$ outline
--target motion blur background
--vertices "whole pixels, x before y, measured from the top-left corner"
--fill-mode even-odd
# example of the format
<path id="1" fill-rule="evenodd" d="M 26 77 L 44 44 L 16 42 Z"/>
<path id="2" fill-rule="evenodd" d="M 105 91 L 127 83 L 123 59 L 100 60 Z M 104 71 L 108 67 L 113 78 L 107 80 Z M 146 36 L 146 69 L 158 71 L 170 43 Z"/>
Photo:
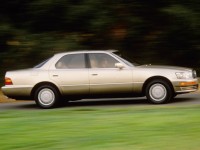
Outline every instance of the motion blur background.
<path id="1" fill-rule="evenodd" d="M 33 0 L 29 1 L 25 0 L 14 0 L 10 1 L 2 1 L 0 5 L 0 83 L 2 86 L 5 72 L 9 70 L 31 67 L 58 52 L 85 49 L 117 49 L 131 58 L 144 64 L 149 63 L 153 64 L 174 65 L 196 68 L 199 73 L 200 59 L 200 4 L 199 0 L 167 0 L 163 1 L 159 0 L 108 0 Z"/>

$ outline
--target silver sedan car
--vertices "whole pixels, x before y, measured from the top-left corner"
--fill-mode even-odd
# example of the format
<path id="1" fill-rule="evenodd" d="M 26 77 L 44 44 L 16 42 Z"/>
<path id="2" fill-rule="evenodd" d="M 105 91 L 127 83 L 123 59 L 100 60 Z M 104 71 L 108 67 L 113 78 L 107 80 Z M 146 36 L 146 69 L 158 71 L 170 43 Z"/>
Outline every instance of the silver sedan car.
<path id="1" fill-rule="evenodd" d="M 196 71 L 192 69 L 180 67 L 167 66 L 139 65 L 135 63 L 131 63 L 121 57 L 110 51 L 76 51 L 72 52 L 60 53 L 54 55 L 54 56 L 38 65 L 33 68 L 6 72 L 5 79 L 5 84 L 2 88 L 3 93 L 10 98 L 19 99 L 33 99 L 36 101 L 37 105 L 43 108 L 51 108 L 57 106 L 64 101 L 75 100 L 86 98 L 98 98 L 146 96 L 148 101 L 155 104 L 167 103 L 171 100 L 178 94 L 192 92 L 196 91 L 198 88 L 198 83 Z"/>

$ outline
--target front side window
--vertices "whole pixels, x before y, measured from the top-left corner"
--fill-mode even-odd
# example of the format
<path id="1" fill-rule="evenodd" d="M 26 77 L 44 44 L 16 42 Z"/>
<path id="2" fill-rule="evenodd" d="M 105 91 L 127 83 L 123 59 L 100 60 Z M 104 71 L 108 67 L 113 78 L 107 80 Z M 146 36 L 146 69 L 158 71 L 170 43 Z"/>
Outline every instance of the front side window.
<path id="1" fill-rule="evenodd" d="M 114 58 L 111 56 L 107 54 L 101 53 L 90 53 L 89 56 L 90 64 L 91 68 L 115 68 L 115 64 L 119 62 Z"/>
<path id="2" fill-rule="evenodd" d="M 85 61 L 85 59 L 84 54 L 71 54 L 63 56 L 56 64 L 55 67 L 58 69 L 77 69 L 86 68 Z"/>

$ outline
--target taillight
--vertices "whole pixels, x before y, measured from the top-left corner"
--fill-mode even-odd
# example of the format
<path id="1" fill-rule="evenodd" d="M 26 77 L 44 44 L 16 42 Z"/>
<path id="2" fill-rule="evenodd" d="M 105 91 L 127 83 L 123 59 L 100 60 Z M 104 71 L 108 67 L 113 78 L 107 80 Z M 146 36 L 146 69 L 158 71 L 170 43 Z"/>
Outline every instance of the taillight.
<path id="1" fill-rule="evenodd" d="M 12 85 L 13 84 L 11 78 L 5 77 L 5 85 Z"/>

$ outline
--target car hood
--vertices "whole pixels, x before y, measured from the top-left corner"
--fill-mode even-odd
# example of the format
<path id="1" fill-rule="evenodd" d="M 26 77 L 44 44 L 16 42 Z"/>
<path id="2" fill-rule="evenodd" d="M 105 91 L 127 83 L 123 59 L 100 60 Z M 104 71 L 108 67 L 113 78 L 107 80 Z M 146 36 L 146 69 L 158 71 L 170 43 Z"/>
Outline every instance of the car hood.
<path id="1" fill-rule="evenodd" d="M 166 69 L 171 70 L 186 71 L 191 71 L 192 69 L 191 68 L 181 67 L 175 66 L 171 66 L 157 65 L 140 65 L 142 66 L 137 66 L 138 68 L 142 68 L 157 69 Z"/>

